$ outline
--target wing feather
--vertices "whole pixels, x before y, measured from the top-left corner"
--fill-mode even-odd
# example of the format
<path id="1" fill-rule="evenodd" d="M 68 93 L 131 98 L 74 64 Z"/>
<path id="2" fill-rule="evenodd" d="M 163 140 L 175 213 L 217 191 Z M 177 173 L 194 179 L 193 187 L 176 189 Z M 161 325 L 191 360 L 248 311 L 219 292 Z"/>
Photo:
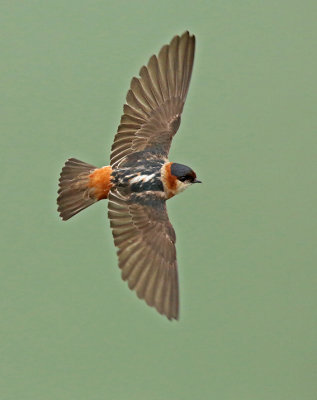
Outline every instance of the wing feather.
<path id="1" fill-rule="evenodd" d="M 177 267 L 175 243 L 176 239 L 174 230 L 168 218 L 164 199 L 158 195 L 142 195 L 149 196 L 145 202 L 141 199 L 131 199 L 131 195 L 125 195 L 117 189 L 112 189 L 109 194 L 108 213 L 115 243 L 118 249 L 119 266 L 122 272 L 122 279 L 127 281 L 129 288 L 136 291 L 138 297 L 145 300 L 147 304 L 156 308 L 159 313 L 166 315 L 168 319 L 178 319 L 178 286 Z"/>
<path id="2" fill-rule="evenodd" d="M 187 95 L 193 66 L 195 46 L 195 37 L 186 32 L 181 36 L 175 36 L 169 44 L 162 47 L 157 57 L 153 54 L 147 65 L 140 69 L 139 78 L 134 77 L 131 82 L 119 127 L 113 143 L 111 155 L 111 167 L 129 165 L 131 153 L 145 152 L 167 158 L 172 139 L 180 126 L 180 118 Z M 123 134 L 126 140 L 122 141 Z"/>

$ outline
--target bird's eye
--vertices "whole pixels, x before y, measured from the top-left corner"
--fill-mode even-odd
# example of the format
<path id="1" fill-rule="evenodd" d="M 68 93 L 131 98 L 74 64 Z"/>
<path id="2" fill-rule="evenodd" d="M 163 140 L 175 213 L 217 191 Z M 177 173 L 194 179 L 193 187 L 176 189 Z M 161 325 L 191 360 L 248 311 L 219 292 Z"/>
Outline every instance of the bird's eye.
<path id="1" fill-rule="evenodd" d="M 187 179 L 187 177 L 185 176 L 180 176 L 182 177 L 178 177 L 178 180 L 182 182 L 186 181 Z"/>

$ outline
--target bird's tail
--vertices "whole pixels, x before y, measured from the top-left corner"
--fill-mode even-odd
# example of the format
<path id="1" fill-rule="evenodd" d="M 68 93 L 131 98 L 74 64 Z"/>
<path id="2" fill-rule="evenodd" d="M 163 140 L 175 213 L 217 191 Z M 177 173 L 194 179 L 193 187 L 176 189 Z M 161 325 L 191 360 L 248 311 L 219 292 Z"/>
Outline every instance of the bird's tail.
<path id="1" fill-rule="evenodd" d="M 66 162 L 62 170 L 59 181 L 59 186 L 57 202 L 59 215 L 63 220 L 67 220 L 89 206 L 102 199 L 107 198 L 111 185 L 110 181 L 111 173 L 111 167 L 105 167 L 99 168 L 74 158 L 70 158 Z"/>

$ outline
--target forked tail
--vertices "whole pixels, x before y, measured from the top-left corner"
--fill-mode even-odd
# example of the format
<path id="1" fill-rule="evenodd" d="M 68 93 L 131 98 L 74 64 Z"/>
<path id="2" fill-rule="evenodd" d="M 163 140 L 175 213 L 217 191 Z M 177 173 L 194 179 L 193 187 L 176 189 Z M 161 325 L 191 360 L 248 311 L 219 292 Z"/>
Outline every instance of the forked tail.
<path id="1" fill-rule="evenodd" d="M 74 158 L 70 158 L 66 162 L 62 170 L 59 181 L 59 186 L 57 202 L 58 204 L 58 211 L 62 220 L 67 220 L 84 209 L 101 199 L 107 198 L 111 185 L 110 181 L 111 171 L 111 167 L 105 167 L 99 168 Z"/>

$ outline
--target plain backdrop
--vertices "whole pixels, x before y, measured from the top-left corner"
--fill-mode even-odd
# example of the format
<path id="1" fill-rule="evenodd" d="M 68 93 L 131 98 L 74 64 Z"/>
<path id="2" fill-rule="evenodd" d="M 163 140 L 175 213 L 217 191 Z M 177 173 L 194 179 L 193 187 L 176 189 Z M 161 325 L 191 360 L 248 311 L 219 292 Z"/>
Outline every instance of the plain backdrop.
<path id="1" fill-rule="evenodd" d="M 315 1 L 241 1 L 237 0 L 185 1 L 2 0 L 0 6 L 1 53 L 0 58 L 1 211 L 0 272 L 0 400 L 187 400 L 198 399 L 237 400 L 313 400 L 317 399 L 316 242 L 316 136 L 317 7 Z M 110 149 L 131 79 L 159 48 L 187 29 L 197 36 L 197 49 L 192 81 L 180 128 L 171 148 L 170 159 L 191 166 L 203 183 L 168 201 L 168 212 L 177 234 L 181 303 L 180 322 L 170 322 L 140 301 L 121 279 L 107 216 L 107 202 L 101 202 L 64 224 L 56 213 L 56 193 L 59 174 L 65 160 L 72 156 L 99 166 L 108 164 Z"/>

